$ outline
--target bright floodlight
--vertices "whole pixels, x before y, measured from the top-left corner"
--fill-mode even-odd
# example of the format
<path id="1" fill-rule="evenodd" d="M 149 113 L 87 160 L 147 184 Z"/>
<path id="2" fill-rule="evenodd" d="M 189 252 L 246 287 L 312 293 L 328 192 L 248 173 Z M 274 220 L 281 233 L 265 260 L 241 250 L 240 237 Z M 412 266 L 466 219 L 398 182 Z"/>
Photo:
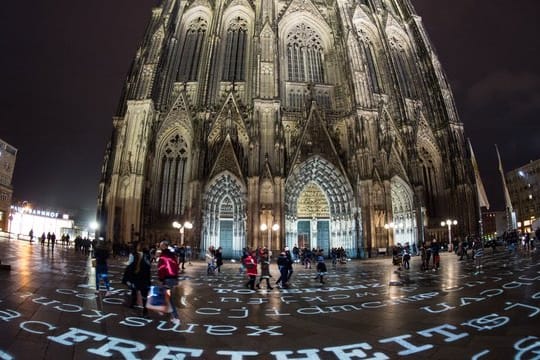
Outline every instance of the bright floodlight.
<path id="1" fill-rule="evenodd" d="M 178 222 L 176 221 L 175 220 L 172 224 L 173 227 L 179 229 L 181 226 L 182 225 Z"/>
<path id="2" fill-rule="evenodd" d="M 191 229 L 193 228 L 193 224 L 189 221 L 187 221 L 184 223 L 184 227 L 187 229 Z"/>
<path id="3" fill-rule="evenodd" d="M 268 228 L 267 224 L 263 223 L 260 225 L 260 230 L 262 231 L 266 231 Z"/>
<path id="4" fill-rule="evenodd" d="M 272 227 L 273 232 L 274 231 L 278 231 L 280 227 L 279 224 L 275 223 L 274 223 Z"/>
<path id="5" fill-rule="evenodd" d="M 95 221 L 91 221 L 89 225 L 92 230 L 95 231 L 99 228 L 99 224 Z"/>

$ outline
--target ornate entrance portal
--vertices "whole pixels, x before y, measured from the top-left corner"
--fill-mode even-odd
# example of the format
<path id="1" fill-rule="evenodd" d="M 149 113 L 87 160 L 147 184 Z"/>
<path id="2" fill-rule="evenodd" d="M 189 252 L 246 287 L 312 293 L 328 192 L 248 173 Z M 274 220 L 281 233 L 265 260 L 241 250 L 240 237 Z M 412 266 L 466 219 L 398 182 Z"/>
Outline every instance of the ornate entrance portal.
<path id="1" fill-rule="evenodd" d="M 246 247 L 246 235 L 245 218 L 246 214 L 245 205 L 245 188 L 238 179 L 228 172 L 225 172 L 215 178 L 208 186 L 204 198 L 204 207 L 202 239 L 202 250 L 204 251 L 211 246 L 223 248 L 223 256 L 226 258 L 236 258 L 240 257 L 242 248 Z"/>
<path id="2" fill-rule="evenodd" d="M 394 243 L 389 245 L 399 244 L 407 244 L 411 245 L 417 243 L 417 232 L 416 213 L 414 209 L 413 197 L 413 193 L 410 187 L 401 178 L 397 177 L 392 178 L 391 185 L 392 207 L 393 219 L 392 224 Z"/>
<path id="3" fill-rule="evenodd" d="M 358 247 L 355 220 L 354 222 L 352 189 L 349 183 L 336 167 L 318 155 L 310 158 L 300 166 L 296 168 L 286 182 L 286 246 L 291 247 L 295 246 L 320 249 L 324 250 L 325 255 L 329 254 L 331 248 L 343 247 L 350 256 L 356 256 Z"/>
<path id="4" fill-rule="evenodd" d="M 323 249 L 327 255 L 330 249 L 329 224 L 330 216 L 328 200 L 320 187 L 315 182 L 311 182 L 306 185 L 304 189 L 300 194 L 297 205 L 297 237 L 298 239 L 296 243 L 300 248 L 310 248 Z"/>

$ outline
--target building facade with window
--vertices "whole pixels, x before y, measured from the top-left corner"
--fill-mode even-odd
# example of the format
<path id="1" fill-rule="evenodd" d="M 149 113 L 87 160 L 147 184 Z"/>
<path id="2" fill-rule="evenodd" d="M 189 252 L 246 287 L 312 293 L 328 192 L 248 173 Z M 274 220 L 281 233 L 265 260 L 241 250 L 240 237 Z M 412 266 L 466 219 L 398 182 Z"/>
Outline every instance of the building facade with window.
<path id="1" fill-rule="evenodd" d="M 516 214 L 517 226 L 519 231 L 526 232 L 534 232 L 537 226 L 533 226 L 540 217 L 540 159 L 538 159 L 506 173 L 505 176 L 509 193 L 513 208 Z"/>
<path id="2" fill-rule="evenodd" d="M 17 153 L 17 149 L 6 142 L 0 139 L 0 232 L 4 232 L 8 231 L 10 212 L 13 190 L 12 181 Z"/>
<path id="3" fill-rule="evenodd" d="M 440 231 L 440 221 L 450 217 L 458 220 L 456 234 L 477 233 L 478 215 L 473 173 L 465 142 L 463 125 L 459 119 L 449 85 L 421 21 L 408 0 L 361 0 L 357 1 L 281 0 L 184 1 L 164 0 L 153 9 L 152 17 L 127 79 L 118 111 L 113 119 L 114 129 L 105 157 L 99 189 L 98 213 L 104 237 L 120 243 L 142 238 L 150 243 L 167 237 L 174 241 L 180 237 L 172 222 L 191 222 L 194 226 L 181 237 L 193 247 L 223 246 L 224 256 L 237 257 L 245 246 L 265 246 L 275 250 L 296 245 L 328 250 L 341 246 L 352 256 L 364 256 L 370 249 L 387 248 L 395 243 L 420 242 L 431 230 Z"/>

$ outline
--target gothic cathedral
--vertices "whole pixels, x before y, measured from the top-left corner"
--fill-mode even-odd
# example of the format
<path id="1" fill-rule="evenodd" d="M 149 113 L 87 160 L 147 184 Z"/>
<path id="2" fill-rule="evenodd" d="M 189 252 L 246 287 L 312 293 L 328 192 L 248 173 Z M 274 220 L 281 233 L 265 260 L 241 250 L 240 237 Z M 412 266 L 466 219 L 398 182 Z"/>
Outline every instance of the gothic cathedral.
<path id="1" fill-rule="evenodd" d="M 165 238 L 203 249 L 222 246 L 224 257 L 237 258 L 245 246 L 265 246 L 273 250 L 296 246 L 322 249 L 327 253 L 332 247 L 343 247 L 351 257 L 365 257 L 367 253 L 399 243 L 417 243 L 441 229 L 441 219 L 457 218 L 456 235 L 475 233 L 478 223 L 476 192 L 463 126 L 458 117 L 451 90 L 420 19 L 409 0 L 163 0 L 153 11 L 146 34 L 132 64 L 114 121 L 114 129 L 104 160 L 98 198 L 98 216 L 103 236 L 115 242 L 128 242 L 139 239 L 152 243 Z"/>

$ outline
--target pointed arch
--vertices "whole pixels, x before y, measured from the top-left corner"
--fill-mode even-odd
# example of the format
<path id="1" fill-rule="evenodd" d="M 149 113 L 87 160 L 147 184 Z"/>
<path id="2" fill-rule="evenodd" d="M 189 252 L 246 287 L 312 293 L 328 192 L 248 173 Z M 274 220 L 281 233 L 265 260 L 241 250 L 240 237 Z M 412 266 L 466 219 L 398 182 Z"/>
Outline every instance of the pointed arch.
<path id="1" fill-rule="evenodd" d="M 298 199 L 309 184 L 315 184 L 324 194 L 328 200 L 329 212 L 329 228 L 330 236 L 329 247 L 343 247 L 351 255 L 355 255 L 360 246 L 357 242 L 354 199 L 352 187 L 344 175 L 330 162 L 319 156 L 313 156 L 294 168 L 286 181 L 285 188 L 286 246 L 292 246 L 297 243 L 298 239 L 297 227 L 298 223 Z"/>
<path id="2" fill-rule="evenodd" d="M 176 80 L 180 82 L 196 81 L 198 77 L 199 65 L 200 64 L 204 49 L 204 44 L 207 37 L 208 27 L 209 22 L 207 14 L 199 10 L 193 10 L 184 17 L 184 25 L 182 37 L 182 45 L 179 54 L 180 61 L 179 62 Z"/>
<path id="3" fill-rule="evenodd" d="M 210 246 L 223 247 L 223 256 L 229 258 L 236 258 L 240 257 L 242 250 L 246 245 L 246 196 L 247 192 L 245 184 L 238 178 L 228 171 L 224 171 L 213 178 L 206 186 L 203 197 L 203 222 L 202 226 L 201 243 L 204 250 Z"/>
<path id="4" fill-rule="evenodd" d="M 156 174 L 157 184 L 154 196 L 156 207 L 160 216 L 165 217 L 177 216 L 183 214 L 187 201 L 188 186 L 191 163 L 191 148 L 190 143 L 177 128 L 167 132 L 159 139 L 156 154 L 156 160 L 154 163 L 154 174 Z"/>
<path id="5" fill-rule="evenodd" d="M 385 57 L 380 52 L 382 45 L 375 25 L 370 22 L 368 17 L 364 16 L 353 20 L 356 30 L 356 35 L 360 44 L 360 53 L 361 59 L 365 67 L 365 70 L 368 74 L 370 85 L 372 92 L 377 93 L 383 92 L 383 81 L 382 76 L 385 66 Z"/>
<path id="6" fill-rule="evenodd" d="M 254 12 L 241 1 L 232 4 L 223 14 L 222 27 L 222 37 L 223 41 L 222 46 L 221 80 L 224 81 L 238 82 L 245 81 L 248 74 L 247 72 L 249 60 L 248 55 L 250 52 L 250 43 L 249 39 L 253 32 Z"/>
<path id="7" fill-rule="evenodd" d="M 323 54 L 324 50 L 321 37 L 310 25 L 303 22 L 295 25 L 293 29 L 287 33 L 286 43 L 287 69 L 287 78 L 289 81 L 300 82 L 315 83 L 320 84 L 324 83 Z"/>
<path id="8" fill-rule="evenodd" d="M 391 180 L 392 219 L 394 235 L 394 240 L 395 244 L 399 243 L 403 245 L 407 243 L 410 245 L 417 243 L 417 232 L 416 215 L 414 203 L 414 194 L 410 185 L 399 176 L 394 176 Z"/>
<path id="9" fill-rule="evenodd" d="M 418 134 L 417 147 L 419 163 L 420 180 L 424 186 L 425 194 L 425 201 L 428 208 L 434 210 L 437 208 L 437 197 L 441 195 L 441 192 L 444 187 L 442 173 L 442 157 L 435 140 L 429 129 L 421 125 Z"/>
<path id="10" fill-rule="evenodd" d="M 417 95 L 414 84 L 414 80 L 417 75 L 414 58 L 414 55 L 410 43 L 406 34 L 395 23 L 394 19 L 387 28 L 388 43 L 396 77 L 400 88 L 404 96 L 409 98 L 413 98 Z"/>

